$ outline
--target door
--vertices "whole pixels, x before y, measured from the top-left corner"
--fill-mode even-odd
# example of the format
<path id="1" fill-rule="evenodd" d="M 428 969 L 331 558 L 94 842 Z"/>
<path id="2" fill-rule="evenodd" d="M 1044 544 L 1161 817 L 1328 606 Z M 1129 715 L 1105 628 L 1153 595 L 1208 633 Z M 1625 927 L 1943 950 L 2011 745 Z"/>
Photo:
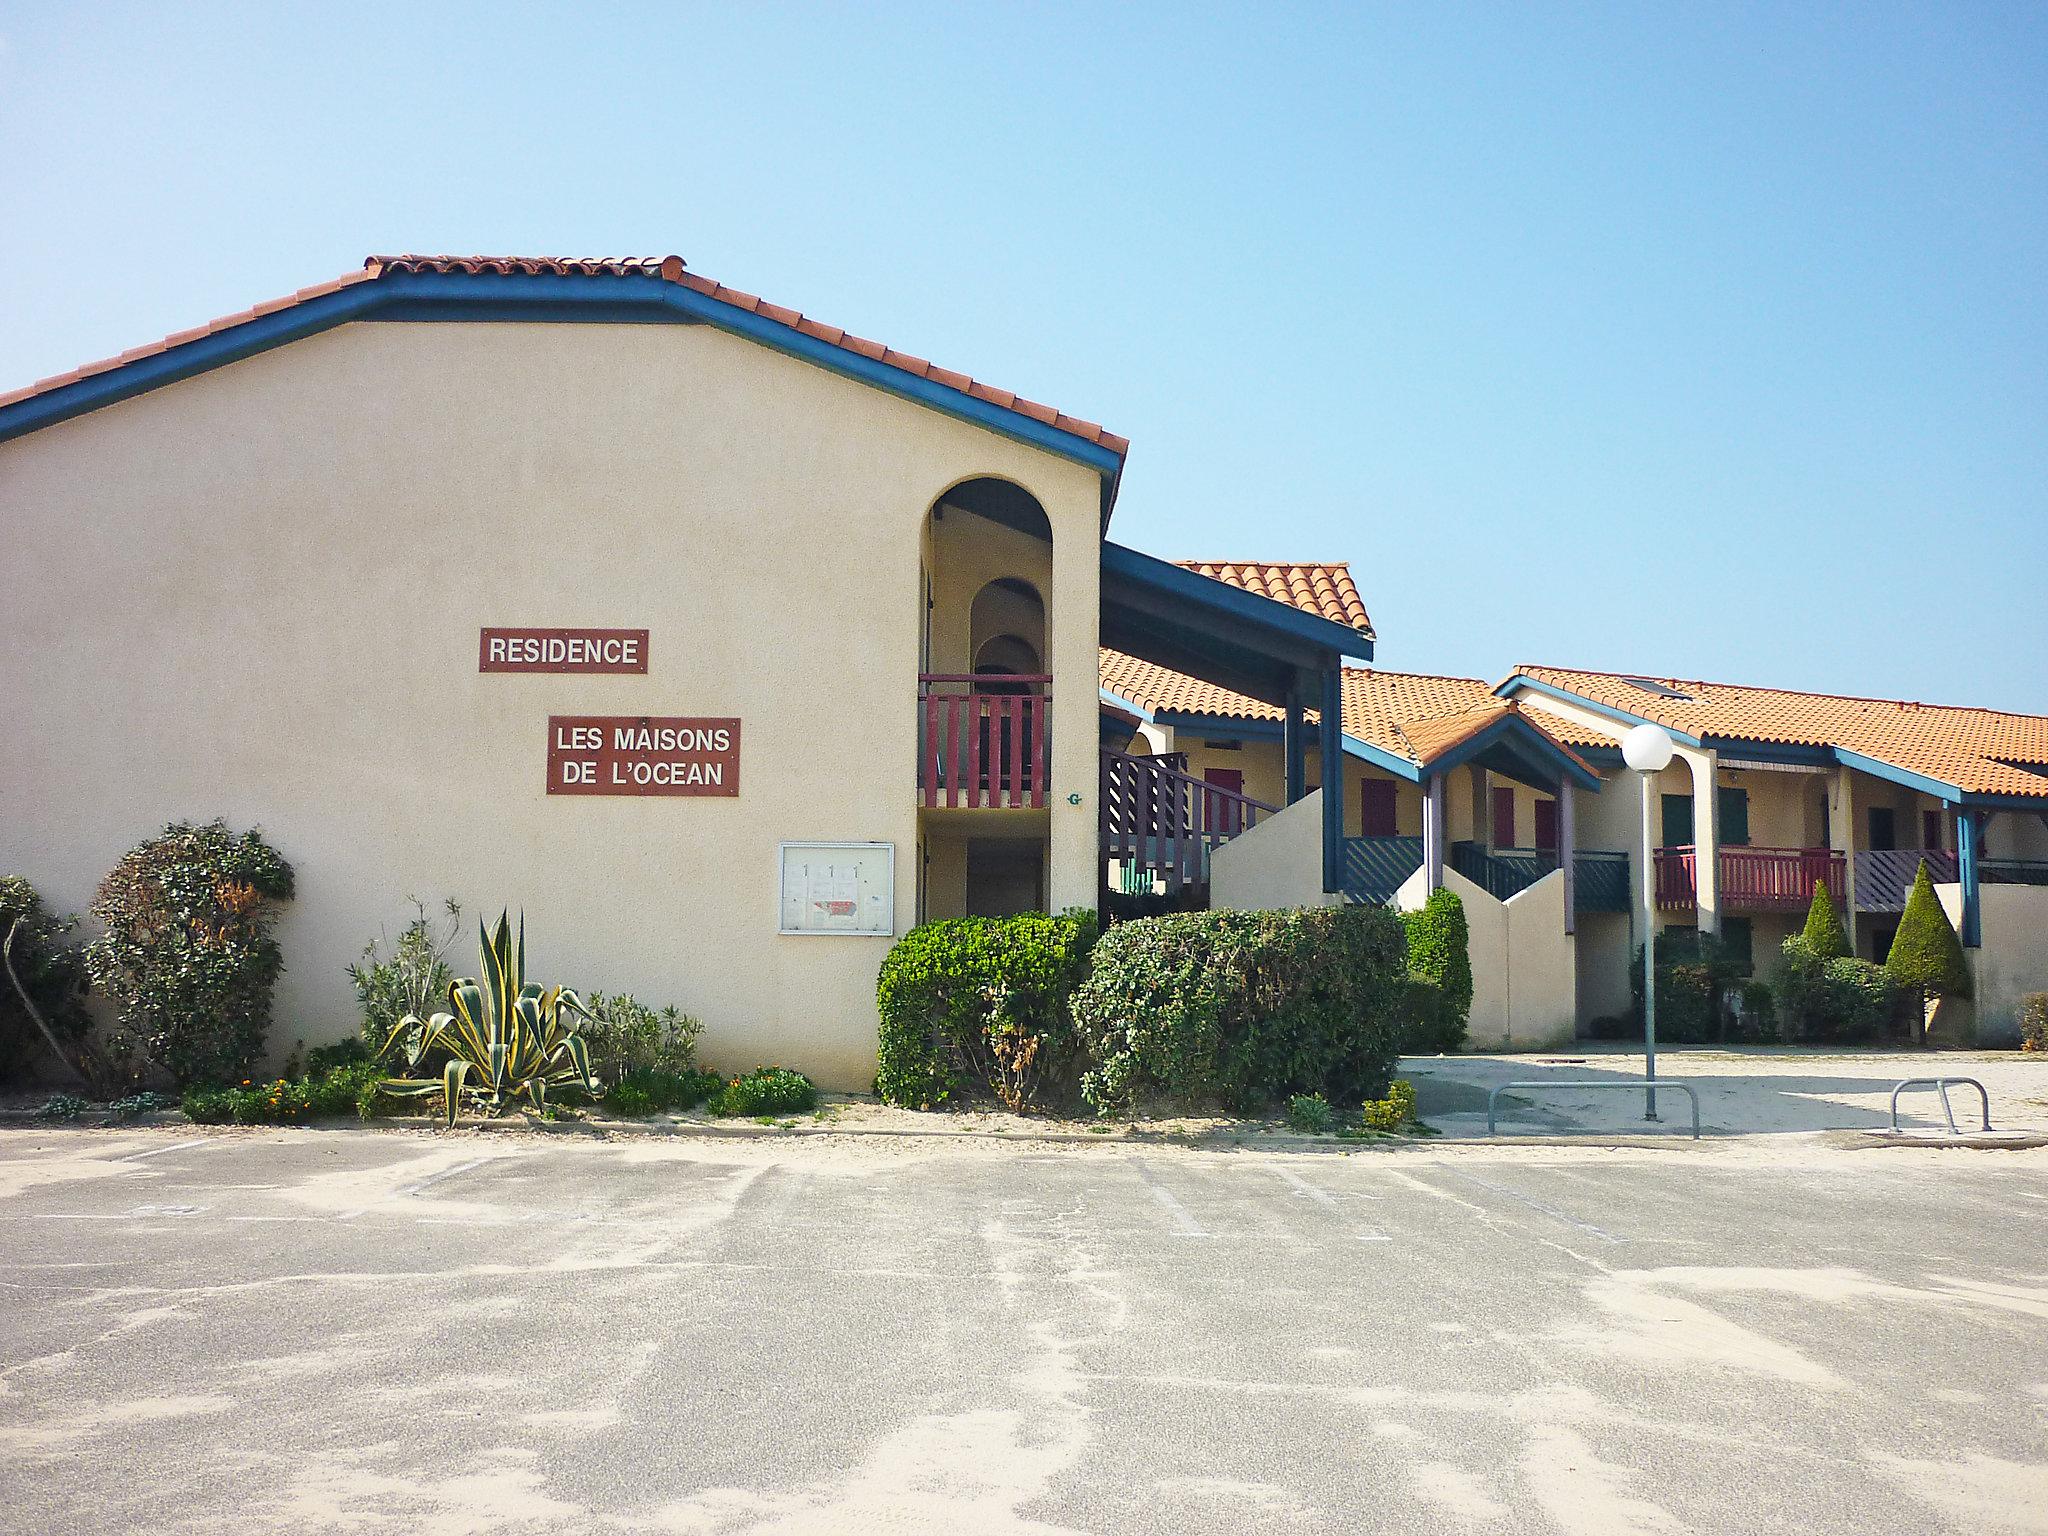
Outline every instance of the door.
<path id="1" fill-rule="evenodd" d="M 1221 837 L 1234 837 L 1244 830 L 1241 824 L 1242 808 L 1237 802 L 1217 796 L 1204 795 L 1203 825 L 1209 831 Z M 1244 775 L 1242 769 L 1223 767 L 1206 767 L 1201 774 L 1207 784 L 1234 795 L 1243 794 Z"/>
<path id="2" fill-rule="evenodd" d="M 1535 803 L 1535 845 L 1537 849 L 1554 852 L 1560 848 L 1558 802 L 1553 799 L 1538 799 Z"/>
<path id="3" fill-rule="evenodd" d="M 1361 835 L 1367 837 L 1391 837 L 1397 835 L 1396 784 L 1393 780 L 1366 778 L 1361 781 Z"/>
<path id="4" fill-rule="evenodd" d="M 1890 851 L 1896 848 L 1896 824 L 1895 813 L 1892 807 L 1875 806 L 1868 808 L 1868 848 L 1873 851 Z"/>
<path id="5" fill-rule="evenodd" d="M 1492 845 L 1497 848 L 1508 848 L 1516 846 L 1515 837 L 1516 830 L 1515 795 L 1511 788 L 1495 787 L 1492 791 Z"/>

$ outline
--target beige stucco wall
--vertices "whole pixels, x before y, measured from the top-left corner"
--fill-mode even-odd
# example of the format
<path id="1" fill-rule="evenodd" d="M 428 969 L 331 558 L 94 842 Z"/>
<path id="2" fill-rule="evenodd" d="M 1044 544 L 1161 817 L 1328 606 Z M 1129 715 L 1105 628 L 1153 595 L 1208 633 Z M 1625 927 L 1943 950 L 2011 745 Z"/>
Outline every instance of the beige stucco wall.
<path id="1" fill-rule="evenodd" d="M 1274 910 L 1335 904 L 1343 898 L 1322 891 L 1322 816 L 1319 791 L 1262 821 L 1250 831 L 1219 846 L 1211 858 L 1211 907 L 1232 910 Z"/>
<path id="2" fill-rule="evenodd" d="M 2048 992 L 2048 887 L 2013 885 L 1979 885 L 1980 947 L 1964 951 L 1971 964 L 1974 998 L 1962 1006 L 1945 1002 L 1934 1023 L 1940 1038 L 1959 1041 L 1974 1040 L 1986 1046 L 2014 1045 L 2019 1039 L 2019 1004 L 2031 992 Z M 1962 914 L 1961 885 L 1947 882 L 1934 888 L 1952 924 L 1960 931 Z"/>
<path id="3" fill-rule="evenodd" d="M 1474 995 L 1468 1022 L 1468 1044 L 1473 1050 L 1515 1050 L 1548 1048 L 1572 1039 L 1575 1032 L 1575 945 L 1563 929 L 1563 873 L 1554 872 L 1502 904 L 1454 869 L 1446 868 L 1442 884 L 1462 901 L 1468 926 L 1468 952 L 1473 973 Z M 1394 905 L 1405 911 L 1421 909 L 1428 897 L 1427 872 L 1419 869 L 1397 892 Z"/>
<path id="4" fill-rule="evenodd" d="M 703 326 L 357 323 L 0 445 L 0 609 L 9 615 L 0 687 L 12 729 L 0 763 L 0 868 L 30 876 L 58 909 L 81 909 L 120 853 L 173 817 L 259 824 L 298 869 L 299 898 L 286 909 L 273 1053 L 352 1030 L 355 1008 L 341 969 L 374 933 L 402 922 L 406 894 L 460 897 L 474 914 L 524 908 L 536 978 L 632 992 L 703 1016 L 706 1057 L 725 1068 L 779 1059 L 840 1087 L 865 1085 L 874 1064 L 873 979 L 888 940 L 777 936 L 777 843 L 784 839 L 887 840 L 898 848 L 897 930 L 914 914 L 914 756 L 920 553 L 928 508 L 950 485 L 979 474 L 1016 479 L 1043 503 L 1052 526 L 1052 904 L 1093 902 L 1099 481 L 1093 471 Z M 542 790 L 548 713 L 739 716 L 742 793 L 735 799 L 547 797 Z M 652 630 L 647 676 L 479 676 L 475 662 L 481 625 L 642 625 Z"/>

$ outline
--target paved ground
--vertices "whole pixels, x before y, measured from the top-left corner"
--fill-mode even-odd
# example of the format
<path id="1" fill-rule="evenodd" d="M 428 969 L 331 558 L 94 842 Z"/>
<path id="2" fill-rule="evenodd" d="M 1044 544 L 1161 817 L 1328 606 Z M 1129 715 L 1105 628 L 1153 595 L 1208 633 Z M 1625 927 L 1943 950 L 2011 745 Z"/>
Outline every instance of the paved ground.
<path id="1" fill-rule="evenodd" d="M 212 1132 L 0 1131 L 0 1532 L 864 1532 L 1995 1532 L 2048 1528 L 2048 1151 L 1829 1150 L 1808 1140 L 1643 1150 L 1451 1146 L 1298 1154 L 836 1139 L 751 1143 L 341 1131 Z"/>
<path id="2" fill-rule="evenodd" d="M 1741 1048 L 1684 1047 L 1659 1051 L 1658 1074 L 1693 1085 L 1699 1097 L 1703 1134 L 1780 1135 L 1829 1131 L 1890 1134 L 1890 1091 L 1901 1080 L 1938 1075 L 1975 1078 L 1985 1086 L 1993 1128 L 2002 1133 L 2048 1133 L 2048 1059 L 2011 1052 L 1818 1051 L 1783 1047 Z M 1566 1131 L 1690 1134 L 1690 1111 L 1683 1093 L 1659 1094 L 1660 1126 L 1644 1125 L 1642 1094 L 1582 1085 L 1595 1083 L 1642 1084 L 1645 1069 L 1641 1049 L 1582 1042 L 1558 1053 L 1404 1058 L 1400 1071 L 1417 1085 L 1419 1112 L 1449 1135 L 1484 1135 L 1489 1091 L 1505 1083 L 1535 1079 L 1559 1085 L 1540 1093 L 1501 1095 L 1498 1121 L 1502 1133 Z M 1947 1133 L 1940 1100 L 1933 1089 L 1916 1089 L 1900 1096 L 1900 1126 L 1908 1134 Z M 1981 1099 L 1973 1089 L 1954 1086 L 1949 1093 L 1958 1126 L 1975 1131 L 1982 1123 Z"/>

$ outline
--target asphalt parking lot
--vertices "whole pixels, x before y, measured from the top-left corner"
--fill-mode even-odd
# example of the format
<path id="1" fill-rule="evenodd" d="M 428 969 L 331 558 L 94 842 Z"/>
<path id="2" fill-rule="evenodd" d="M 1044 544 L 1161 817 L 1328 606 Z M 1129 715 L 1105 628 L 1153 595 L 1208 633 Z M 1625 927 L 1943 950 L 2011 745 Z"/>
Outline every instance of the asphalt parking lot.
<path id="1" fill-rule="evenodd" d="M 1670 1150 L 1443 1146 L 1334 1154 L 827 1138 L 752 1143 L 317 1130 L 0 1131 L 0 1532 L 865 1532 L 2048 1532 L 2048 1152 L 1688 1145 Z"/>

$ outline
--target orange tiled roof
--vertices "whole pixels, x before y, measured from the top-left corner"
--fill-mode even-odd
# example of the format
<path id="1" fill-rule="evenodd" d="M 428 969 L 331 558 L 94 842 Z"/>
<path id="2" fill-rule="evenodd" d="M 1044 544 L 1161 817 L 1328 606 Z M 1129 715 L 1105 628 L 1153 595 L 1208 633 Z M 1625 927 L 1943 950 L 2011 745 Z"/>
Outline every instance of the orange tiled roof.
<path id="1" fill-rule="evenodd" d="M 198 339 L 390 273 L 537 274 L 586 277 L 657 276 L 719 302 L 789 327 L 793 331 L 1066 432 L 1122 456 L 1128 452 L 1128 440 L 1092 423 L 850 333 L 688 271 L 680 256 L 576 258 L 405 255 L 368 257 L 361 270 L 218 319 L 0 395 L 1 408 Z"/>
<path id="2" fill-rule="evenodd" d="M 2048 776 L 2009 765 L 2014 762 L 2048 764 L 2048 717 L 2012 714 L 1984 709 L 1798 692 L 1788 690 L 1527 665 L 1518 674 L 1695 737 L 1718 737 L 1753 742 L 1841 748 L 1951 786 L 1964 793 L 2048 798 Z"/>
<path id="3" fill-rule="evenodd" d="M 1584 744 L 1611 744 L 1610 738 L 1526 711 L 1493 695 L 1488 685 L 1477 679 L 1387 672 L 1368 668 L 1345 668 L 1341 682 L 1344 733 L 1422 767 L 1507 714 L 1517 714 L 1569 753 L 1572 739 Z M 1285 716 L 1281 708 L 1120 652 L 1105 649 L 1101 652 L 1100 683 L 1111 695 L 1150 712 L 1214 717 L 1223 721 L 1279 722 Z M 1309 710 L 1310 720 L 1320 719 L 1317 711 Z"/>
<path id="4" fill-rule="evenodd" d="M 1281 563 L 1257 562 L 1179 561 L 1181 567 L 1302 610 L 1373 636 L 1372 623 L 1346 563 Z"/>

